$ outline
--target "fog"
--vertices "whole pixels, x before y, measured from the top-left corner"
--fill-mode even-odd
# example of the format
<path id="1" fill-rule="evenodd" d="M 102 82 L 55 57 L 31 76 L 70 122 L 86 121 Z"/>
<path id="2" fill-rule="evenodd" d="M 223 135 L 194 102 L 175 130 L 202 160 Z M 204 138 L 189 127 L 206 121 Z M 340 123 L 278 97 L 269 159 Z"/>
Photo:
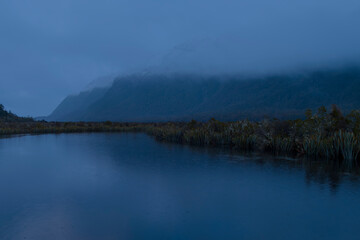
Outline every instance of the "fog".
<path id="1" fill-rule="evenodd" d="M 63 0 L 59 1 L 47 0 L 1 0 L 0 8 L 0 102 L 17 114 L 37 116 L 49 114 L 65 96 L 85 88 L 90 81 L 99 77 L 148 70 L 171 72 L 220 73 L 248 73 L 253 74 L 285 71 L 331 65 L 358 62 L 360 54 L 360 0 L 253 0 L 249 1 L 233 0 L 101 0 Z"/>

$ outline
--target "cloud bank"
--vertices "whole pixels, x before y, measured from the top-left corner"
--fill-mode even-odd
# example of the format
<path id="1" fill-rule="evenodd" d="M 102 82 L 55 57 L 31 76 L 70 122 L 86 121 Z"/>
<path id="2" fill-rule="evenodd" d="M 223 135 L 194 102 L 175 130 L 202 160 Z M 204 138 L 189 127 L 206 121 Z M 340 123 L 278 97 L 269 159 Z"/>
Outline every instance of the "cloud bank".
<path id="1" fill-rule="evenodd" d="M 262 0 L 243 1 L 239 0 L 160 0 L 156 1 L 138 0 L 64 0 L 60 1 L 48 0 L 3 0 L 0 4 L 0 102 L 17 113 L 24 115 L 47 115 L 68 94 L 80 90 L 92 80 L 100 76 L 138 71 L 154 66 L 160 71 L 176 71 L 209 73 L 216 72 L 258 73 L 276 71 L 357 61 L 360 54 L 360 32 L 358 28 L 360 20 L 360 2 L 356 0 L 276 0 L 272 1 Z"/>

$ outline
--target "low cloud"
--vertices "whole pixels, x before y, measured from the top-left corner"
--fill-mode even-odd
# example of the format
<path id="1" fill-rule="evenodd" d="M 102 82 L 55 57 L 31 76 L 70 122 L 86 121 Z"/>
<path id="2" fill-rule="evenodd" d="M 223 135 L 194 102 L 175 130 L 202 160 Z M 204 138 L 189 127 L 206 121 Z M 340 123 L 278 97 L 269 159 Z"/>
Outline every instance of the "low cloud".
<path id="1" fill-rule="evenodd" d="M 60 1 L 38 0 L 29 1 L 17 0 L 3 0 L 0 7 L 0 101 L 17 113 L 25 115 L 47 115 L 68 94 L 80 90 L 92 80 L 100 76 L 138 71 L 148 68 L 166 71 L 213 73 L 227 72 L 246 73 L 261 73 L 357 61 L 360 55 L 360 32 L 357 27 L 360 20 L 360 2 L 356 0 L 296 0 L 292 1 L 280 0 L 271 1 L 263 0 L 246 1 L 232 0 L 176 0 L 172 1 L 164 0 L 155 1 L 139 0 L 106 0 L 102 1 L 80 0 L 66 0 Z"/>

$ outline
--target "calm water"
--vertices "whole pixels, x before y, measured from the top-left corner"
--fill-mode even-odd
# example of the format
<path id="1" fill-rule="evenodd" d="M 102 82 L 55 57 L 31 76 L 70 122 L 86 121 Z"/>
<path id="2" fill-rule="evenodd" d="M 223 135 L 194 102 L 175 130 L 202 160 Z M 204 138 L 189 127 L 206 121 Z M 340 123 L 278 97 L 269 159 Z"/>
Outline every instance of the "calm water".
<path id="1" fill-rule="evenodd" d="M 182 146 L 159 143 L 142 134 L 63 134 L 17 137 L 0 140 L 0 239 L 67 239 L 185 239 L 287 239 L 360 239 L 360 180 L 354 175 L 340 173 L 333 169 L 327 169 L 320 165 L 304 165 L 298 162 L 272 159 L 268 157 L 249 157 L 218 151 L 203 150 Z"/>

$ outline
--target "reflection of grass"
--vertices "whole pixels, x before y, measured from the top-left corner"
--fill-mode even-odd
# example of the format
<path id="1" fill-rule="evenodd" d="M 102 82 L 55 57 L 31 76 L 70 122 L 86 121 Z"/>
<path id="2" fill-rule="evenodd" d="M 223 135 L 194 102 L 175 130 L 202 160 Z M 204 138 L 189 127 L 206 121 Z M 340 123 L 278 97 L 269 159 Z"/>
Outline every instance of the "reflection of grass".
<path id="1" fill-rule="evenodd" d="M 310 111 L 306 111 L 306 120 L 266 120 L 255 122 L 245 120 L 233 122 L 222 122 L 212 119 L 207 122 L 200 122 L 192 121 L 188 123 L 171 122 L 165 123 L 113 123 L 108 121 L 100 123 L 76 122 L 59 123 L 51 122 L 7 123 L 0 123 L 0 135 L 31 133 L 37 134 L 44 133 L 96 132 L 144 132 L 155 137 L 158 141 L 162 141 L 201 146 L 230 148 L 248 151 L 257 151 L 268 152 L 278 155 L 303 156 L 310 158 L 326 159 L 352 166 L 356 165 L 359 160 L 360 144 L 359 136 L 360 132 L 360 112 L 354 111 L 346 116 L 343 116 L 337 107 L 334 106 L 329 114 L 323 106 L 314 114 Z"/>
<path id="2" fill-rule="evenodd" d="M 93 132 L 107 132 L 142 131 L 145 125 L 141 124 L 131 123 L 120 123 L 102 122 L 96 123 L 74 122 L 49 122 L 51 123 L 43 122 L 29 122 L 27 123 L 0 123 L 0 135 L 20 134 L 29 133 L 33 134 L 52 133 L 70 133 Z"/>

